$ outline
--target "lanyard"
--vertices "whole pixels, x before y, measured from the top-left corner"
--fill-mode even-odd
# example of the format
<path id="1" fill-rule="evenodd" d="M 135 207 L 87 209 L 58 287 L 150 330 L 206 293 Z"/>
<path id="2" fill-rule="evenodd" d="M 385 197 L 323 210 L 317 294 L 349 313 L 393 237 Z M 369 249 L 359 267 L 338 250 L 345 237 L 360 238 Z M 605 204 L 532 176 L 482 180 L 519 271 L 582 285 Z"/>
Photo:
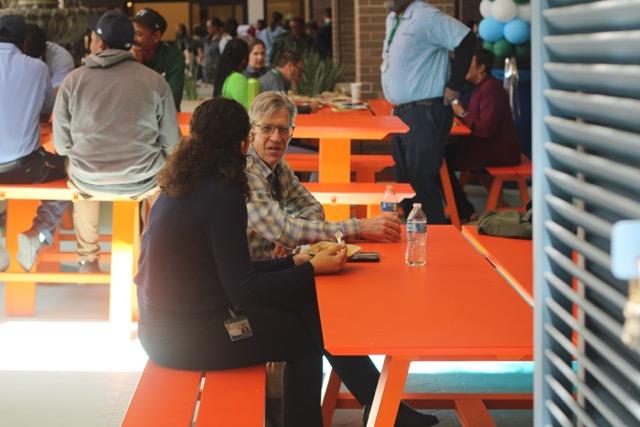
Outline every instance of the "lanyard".
<path id="1" fill-rule="evenodd" d="M 402 18 L 401 16 L 396 14 L 395 18 L 394 16 L 394 22 L 387 43 L 386 53 L 388 53 L 390 47 L 393 40 Z"/>

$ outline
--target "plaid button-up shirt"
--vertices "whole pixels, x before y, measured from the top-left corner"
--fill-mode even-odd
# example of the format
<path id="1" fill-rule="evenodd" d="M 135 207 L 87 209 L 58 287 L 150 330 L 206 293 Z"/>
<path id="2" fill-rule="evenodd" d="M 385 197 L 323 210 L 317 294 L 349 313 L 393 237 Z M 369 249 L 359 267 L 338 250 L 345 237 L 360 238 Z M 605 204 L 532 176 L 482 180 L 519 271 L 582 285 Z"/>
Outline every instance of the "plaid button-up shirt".
<path id="1" fill-rule="evenodd" d="M 247 204 L 248 218 L 247 230 L 251 256 L 253 260 L 273 259 L 275 244 L 291 250 L 298 245 L 328 240 L 335 240 L 334 232 L 341 230 L 347 239 L 359 237 L 359 227 L 356 219 L 338 222 L 325 221 L 322 206 L 300 182 L 284 159 L 279 162 L 273 170 L 258 157 L 254 150 L 250 148 L 246 167 L 250 196 Z"/>

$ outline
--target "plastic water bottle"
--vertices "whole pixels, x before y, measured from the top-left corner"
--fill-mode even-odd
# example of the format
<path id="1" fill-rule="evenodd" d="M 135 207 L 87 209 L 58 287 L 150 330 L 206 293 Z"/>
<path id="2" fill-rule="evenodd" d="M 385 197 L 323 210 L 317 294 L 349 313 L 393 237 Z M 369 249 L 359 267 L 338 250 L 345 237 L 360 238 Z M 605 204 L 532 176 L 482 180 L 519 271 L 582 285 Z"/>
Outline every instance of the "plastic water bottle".
<path id="1" fill-rule="evenodd" d="M 393 185 L 386 185 L 385 191 L 381 200 L 380 207 L 382 212 L 388 212 L 393 213 L 397 212 L 398 198 L 396 194 L 393 189 Z"/>
<path id="2" fill-rule="evenodd" d="M 260 84 L 258 79 L 254 78 L 249 78 L 247 83 L 248 87 L 248 104 L 250 108 L 254 98 L 260 93 Z"/>
<path id="3" fill-rule="evenodd" d="M 427 226 L 427 218 L 421 207 L 421 203 L 414 203 L 411 211 L 407 219 L 407 243 L 405 257 L 406 264 L 409 266 L 424 266 L 426 262 L 426 248 Z"/>

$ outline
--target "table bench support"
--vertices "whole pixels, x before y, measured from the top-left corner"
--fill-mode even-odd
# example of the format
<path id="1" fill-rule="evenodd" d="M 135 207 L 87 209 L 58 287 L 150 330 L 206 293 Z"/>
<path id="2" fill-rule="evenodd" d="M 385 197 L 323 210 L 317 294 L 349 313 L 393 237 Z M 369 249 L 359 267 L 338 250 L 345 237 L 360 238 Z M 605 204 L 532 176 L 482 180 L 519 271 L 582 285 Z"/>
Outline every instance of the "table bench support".
<path id="1" fill-rule="evenodd" d="M 113 206 L 112 239 L 111 274 L 109 318 L 113 326 L 126 328 L 130 327 L 132 318 L 133 298 L 133 279 L 136 268 L 136 257 L 140 231 L 140 218 L 139 201 L 114 201 Z"/>
<path id="2" fill-rule="evenodd" d="M 411 362 L 410 358 L 401 356 L 386 356 L 380 376 L 379 383 L 374 398 L 367 425 L 366 427 L 393 427 L 394 425 L 399 405 L 408 373 L 409 366 Z"/>
<path id="3" fill-rule="evenodd" d="M 6 231 L 6 247 L 11 259 L 10 265 L 6 272 L 13 273 L 23 273 L 23 270 L 18 263 L 16 257 L 18 250 L 17 238 L 18 234 L 27 230 L 31 227 L 34 216 L 39 205 L 39 201 L 35 200 L 17 200 L 11 199 L 7 200 Z M 36 284 L 34 281 L 7 281 L 5 284 L 5 311 L 8 316 L 31 316 L 35 314 Z"/>
<path id="4" fill-rule="evenodd" d="M 331 427 L 333 416 L 338 403 L 339 392 L 341 385 L 341 380 L 335 372 L 332 369 L 326 382 L 325 382 L 322 393 L 322 399 L 321 406 L 322 404 L 323 426 L 326 427 Z"/>
<path id="5" fill-rule="evenodd" d="M 496 425 L 483 402 L 477 399 L 462 399 L 454 401 L 458 417 L 460 418 L 461 424 L 465 427 L 495 427 Z"/>
<path id="6" fill-rule="evenodd" d="M 323 139 L 319 145 L 319 182 L 326 183 L 348 183 L 351 179 L 351 166 L 350 162 L 351 142 L 349 139 Z M 323 205 L 326 220 L 336 221 L 348 219 L 350 215 L 350 209 L 348 205 Z"/>

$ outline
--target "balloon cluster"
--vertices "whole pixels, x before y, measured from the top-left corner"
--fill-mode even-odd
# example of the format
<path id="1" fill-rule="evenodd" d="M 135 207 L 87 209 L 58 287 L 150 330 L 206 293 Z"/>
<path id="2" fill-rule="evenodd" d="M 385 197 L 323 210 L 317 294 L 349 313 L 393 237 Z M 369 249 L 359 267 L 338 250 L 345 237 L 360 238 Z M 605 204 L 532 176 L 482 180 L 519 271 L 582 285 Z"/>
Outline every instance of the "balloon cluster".
<path id="1" fill-rule="evenodd" d="M 483 18 L 479 25 L 479 33 L 484 42 L 484 48 L 493 52 L 496 57 L 503 58 L 515 55 L 519 59 L 528 58 L 530 53 L 530 31 L 531 11 L 529 0 L 482 0 L 480 4 L 480 12 Z"/>

